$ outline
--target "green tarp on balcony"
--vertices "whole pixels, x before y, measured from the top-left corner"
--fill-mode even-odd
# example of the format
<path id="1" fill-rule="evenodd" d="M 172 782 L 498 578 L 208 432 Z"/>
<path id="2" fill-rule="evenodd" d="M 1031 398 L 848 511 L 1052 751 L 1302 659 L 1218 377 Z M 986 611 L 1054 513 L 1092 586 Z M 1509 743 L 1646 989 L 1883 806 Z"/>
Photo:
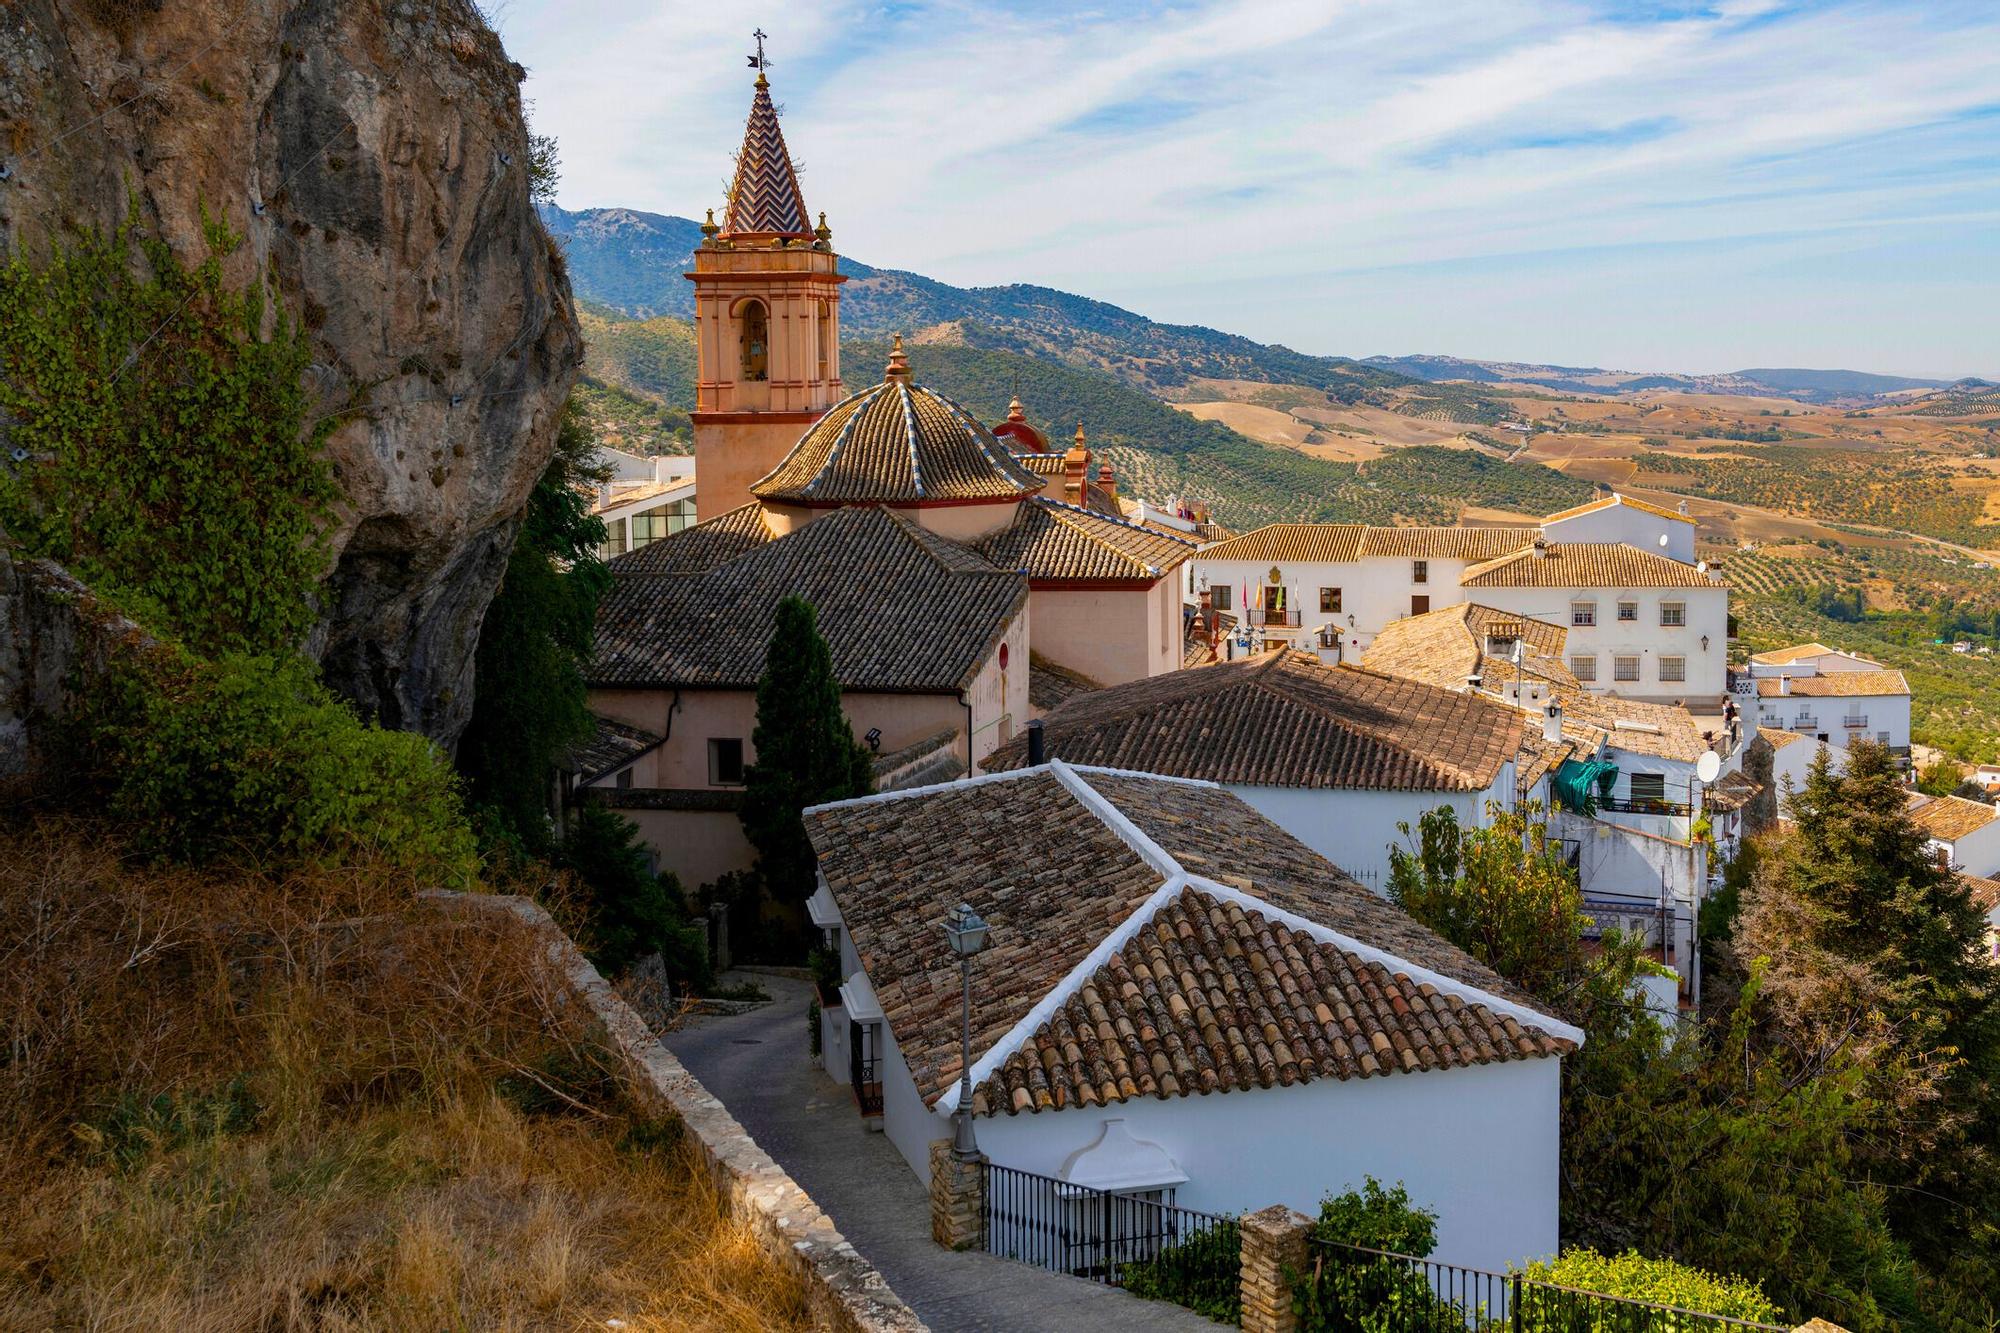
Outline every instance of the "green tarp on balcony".
<path id="1" fill-rule="evenodd" d="M 1551 784 L 1557 803 L 1561 808 L 1585 815 L 1594 815 L 1599 799 L 1609 798 L 1619 770 L 1615 764 L 1600 760 L 1575 761 L 1567 760 L 1558 767 Z"/>

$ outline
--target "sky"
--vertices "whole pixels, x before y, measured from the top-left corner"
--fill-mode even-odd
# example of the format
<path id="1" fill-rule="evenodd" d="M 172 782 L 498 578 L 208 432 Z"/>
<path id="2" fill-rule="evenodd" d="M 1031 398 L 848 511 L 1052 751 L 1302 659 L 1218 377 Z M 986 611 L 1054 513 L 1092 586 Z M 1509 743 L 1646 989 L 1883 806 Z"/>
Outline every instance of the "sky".
<path id="1" fill-rule="evenodd" d="M 964 286 L 1033 282 L 1112 302 L 1159 320 L 1201 324 L 1323 355 L 1431 354 L 1648 371 L 1719 372 L 1749 367 L 1835 367 L 1928 377 L 2000 376 L 2000 0 L 1833 3 L 1519 3 L 1509 0 L 1200 0 L 1175 5 L 1026 3 L 497 0 L 487 5 L 513 58 L 526 65 L 534 126 L 561 141 L 563 207 L 616 206 L 695 217 L 720 205 L 751 94 L 751 29 L 769 33 L 770 79 L 809 208 L 826 212 L 842 254 Z"/>

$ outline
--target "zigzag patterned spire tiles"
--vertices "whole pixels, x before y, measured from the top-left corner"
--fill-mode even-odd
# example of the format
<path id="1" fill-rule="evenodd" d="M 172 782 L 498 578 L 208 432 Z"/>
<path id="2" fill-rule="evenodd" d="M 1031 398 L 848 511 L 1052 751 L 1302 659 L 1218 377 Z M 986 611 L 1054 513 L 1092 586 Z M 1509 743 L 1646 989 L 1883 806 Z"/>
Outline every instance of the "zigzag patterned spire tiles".
<path id="1" fill-rule="evenodd" d="M 805 237 L 813 234 L 767 83 L 761 78 L 757 83 L 722 233 L 763 233 Z"/>

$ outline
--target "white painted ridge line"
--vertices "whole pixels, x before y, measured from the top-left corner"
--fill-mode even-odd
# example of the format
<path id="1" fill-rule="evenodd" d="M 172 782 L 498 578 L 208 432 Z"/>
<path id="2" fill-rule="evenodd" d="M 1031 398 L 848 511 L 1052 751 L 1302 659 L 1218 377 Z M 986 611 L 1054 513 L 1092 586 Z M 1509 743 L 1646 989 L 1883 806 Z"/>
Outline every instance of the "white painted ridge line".
<path id="1" fill-rule="evenodd" d="M 1119 777 L 1135 778 L 1155 782 L 1163 782 L 1209 789 L 1220 789 L 1220 783 L 1210 780 L 1099 765 L 1065 764 L 1067 768 L 1077 773 L 1098 774 Z"/>
<path id="2" fill-rule="evenodd" d="M 822 803 L 804 808 L 802 814 L 888 802 L 963 788 L 1019 779 L 1049 772 L 1048 764 L 1014 770 L 983 774 L 932 784 Z"/>
<path id="3" fill-rule="evenodd" d="M 1225 899 L 1356 956 L 1381 964 L 1385 969 L 1463 1000 L 1512 1017 L 1523 1023 L 1583 1045 L 1585 1032 L 1539 1011 L 1413 963 L 1408 960 L 1276 906 L 1243 891 L 1200 876 L 1188 876 L 1188 883 L 1201 891 Z"/>
<path id="4" fill-rule="evenodd" d="M 1189 883 L 1188 878 L 1176 870 L 1058 982 L 1034 1007 L 971 1065 L 971 1084 L 975 1089 L 1017 1052 L 1080 988 L 1093 975 Z M 956 1109 L 962 1083 L 955 1079 L 933 1104 L 936 1110 L 948 1114 Z"/>
<path id="5" fill-rule="evenodd" d="M 1049 771 L 1093 814 L 1130 847 L 1152 868 L 1166 878 L 1186 875 L 1182 866 L 1111 802 L 1089 785 L 1077 771 L 1060 760 L 1050 759 Z"/>

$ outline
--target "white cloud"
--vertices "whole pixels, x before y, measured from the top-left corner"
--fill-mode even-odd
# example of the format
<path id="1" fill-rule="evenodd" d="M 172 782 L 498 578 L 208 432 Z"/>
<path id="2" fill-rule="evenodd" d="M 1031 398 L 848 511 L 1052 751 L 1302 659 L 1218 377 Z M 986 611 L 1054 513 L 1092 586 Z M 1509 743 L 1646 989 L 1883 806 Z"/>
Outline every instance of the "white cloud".
<path id="1" fill-rule="evenodd" d="M 1548 254 L 1575 253 L 1563 328 L 1536 332 L 1571 359 L 1688 362 L 1727 324 L 1771 341 L 1767 363 L 1827 339 L 1791 327 L 1760 280 L 1754 312 L 1733 307 L 1730 283 L 1689 284 L 1679 247 L 1704 246 L 1718 272 L 1775 236 L 1867 237 L 1898 253 L 1923 253 L 1925 234 L 2000 211 L 1998 119 L 1970 120 L 2000 99 L 2000 13 L 1980 4 L 1862 3 L 1787 11 L 1749 2 L 1667 21 L 1616 21 L 1585 5 L 1506 0 L 1199 0 L 1167 7 L 995 7 L 956 0 L 887 5 L 840 0 L 766 16 L 792 150 L 805 161 L 808 203 L 829 213 L 844 251 L 959 283 L 1038 281 L 1319 351 L 1374 352 L 1408 330 L 1437 332 L 1434 350 L 1459 351 L 1448 309 L 1549 288 Z M 750 88 L 743 56 L 754 19 L 711 6 L 515 0 L 503 35 L 528 67 L 540 126 L 563 140 L 566 205 L 618 204 L 693 215 L 719 201 Z M 2000 240 L 1980 272 L 1961 273 L 1956 288 L 1873 283 L 1854 319 L 1909 328 L 1920 343 L 1895 353 L 1948 370 L 2000 370 L 1973 322 L 2000 288 Z M 1674 282 L 1722 305 L 1647 322 L 1619 294 Z M 1793 278 L 1800 309 L 1823 306 L 1812 282 L 1841 285 L 1841 252 L 1801 247 L 1823 263 Z M 1441 306 L 1435 314 L 1400 309 L 1391 286 L 1359 275 L 1391 272 Z M 1349 305 L 1333 319 L 1301 293 L 1337 293 Z M 1477 328 L 1490 312 L 1465 310 L 1458 327 Z M 1884 351 L 1857 335 L 1853 356 Z"/>

